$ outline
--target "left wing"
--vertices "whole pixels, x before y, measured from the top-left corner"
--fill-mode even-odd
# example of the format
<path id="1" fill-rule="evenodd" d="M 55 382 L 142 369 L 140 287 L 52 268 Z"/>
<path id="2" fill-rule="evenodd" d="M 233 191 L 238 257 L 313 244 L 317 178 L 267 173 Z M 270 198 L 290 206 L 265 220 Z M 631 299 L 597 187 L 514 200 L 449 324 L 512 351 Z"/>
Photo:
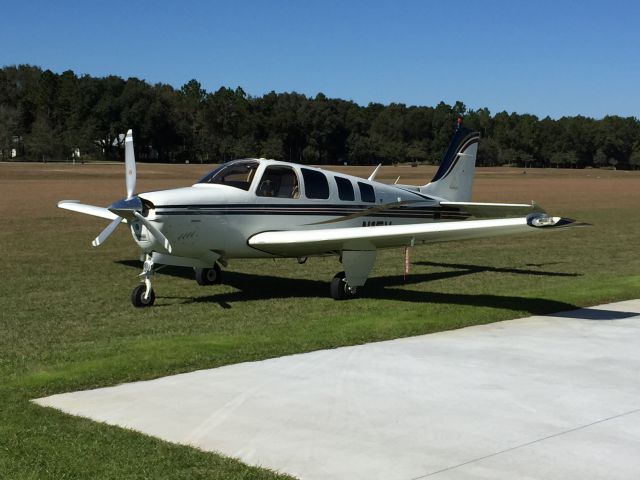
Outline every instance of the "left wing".
<path id="1" fill-rule="evenodd" d="M 579 225 L 574 220 L 560 217 L 551 217 L 541 213 L 534 213 L 526 217 L 502 219 L 422 223 L 418 224 L 340 228 L 263 232 L 250 237 L 247 243 L 254 248 L 277 256 L 293 257 L 333 253 L 345 250 L 368 250 L 456 240 L 462 240 L 559 228 Z"/>

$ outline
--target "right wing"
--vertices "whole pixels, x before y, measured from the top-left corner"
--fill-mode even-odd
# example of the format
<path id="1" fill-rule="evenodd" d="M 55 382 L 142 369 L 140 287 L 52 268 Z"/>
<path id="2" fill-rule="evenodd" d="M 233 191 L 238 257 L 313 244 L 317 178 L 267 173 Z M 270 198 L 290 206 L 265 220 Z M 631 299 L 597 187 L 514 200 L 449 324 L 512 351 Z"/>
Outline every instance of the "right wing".
<path id="1" fill-rule="evenodd" d="M 526 217 L 502 219 L 421 223 L 417 224 L 300 230 L 261 232 L 249 238 L 248 243 L 253 248 L 275 255 L 287 257 L 300 257 L 333 253 L 345 250 L 369 250 L 429 243 L 480 238 L 508 234 L 522 233 L 576 225 L 574 220 L 558 217 L 550 217 L 544 214 L 531 214 Z"/>
<path id="2" fill-rule="evenodd" d="M 107 208 L 90 205 L 83 204 L 76 200 L 63 200 L 58 203 L 59 208 L 65 209 L 102 218 L 110 220 L 114 220 L 119 217 L 115 214 L 108 210 Z"/>

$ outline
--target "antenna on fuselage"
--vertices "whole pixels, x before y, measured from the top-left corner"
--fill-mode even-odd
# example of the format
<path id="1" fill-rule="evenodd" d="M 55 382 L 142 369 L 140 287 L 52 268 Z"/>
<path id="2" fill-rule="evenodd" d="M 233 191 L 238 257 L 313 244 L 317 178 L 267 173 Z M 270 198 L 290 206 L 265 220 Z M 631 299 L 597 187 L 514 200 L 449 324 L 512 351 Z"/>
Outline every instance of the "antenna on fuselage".
<path id="1" fill-rule="evenodd" d="M 370 176 L 368 177 L 368 181 L 373 181 L 382 165 L 382 163 L 380 163 L 374 170 Z"/>

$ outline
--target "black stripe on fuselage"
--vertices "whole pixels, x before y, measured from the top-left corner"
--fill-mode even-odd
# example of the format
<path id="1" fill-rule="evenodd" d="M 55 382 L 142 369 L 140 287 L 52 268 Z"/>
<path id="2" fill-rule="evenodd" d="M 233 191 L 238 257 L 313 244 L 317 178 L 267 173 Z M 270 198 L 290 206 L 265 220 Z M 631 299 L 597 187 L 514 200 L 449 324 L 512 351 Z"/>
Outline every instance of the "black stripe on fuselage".
<path id="1" fill-rule="evenodd" d="M 339 217 L 360 214 L 364 217 L 405 218 L 418 219 L 456 219 L 461 220 L 469 217 L 468 213 L 449 207 L 434 206 L 430 207 L 409 207 L 405 206 L 395 207 L 391 206 L 387 209 L 382 211 L 373 211 L 367 215 L 366 210 L 378 208 L 371 205 L 286 205 L 276 204 L 266 205 L 244 204 L 231 204 L 225 205 L 217 204 L 215 205 L 169 205 L 156 207 L 156 214 L 160 216 L 165 215 L 260 215 L 332 216 Z"/>

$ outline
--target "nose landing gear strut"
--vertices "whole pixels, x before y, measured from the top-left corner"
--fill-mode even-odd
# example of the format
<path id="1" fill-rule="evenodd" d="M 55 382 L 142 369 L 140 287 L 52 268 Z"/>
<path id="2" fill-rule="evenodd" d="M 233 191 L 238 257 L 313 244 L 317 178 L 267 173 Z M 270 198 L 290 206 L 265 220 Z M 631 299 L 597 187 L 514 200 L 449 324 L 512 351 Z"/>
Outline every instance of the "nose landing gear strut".
<path id="1" fill-rule="evenodd" d="M 150 254 L 147 254 L 143 266 L 143 271 L 139 276 L 143 279 L 143 283 L 134 288 L 132 292 L 131 299 L 133 305 L 138 308 L 148 307 L 154 304 L 155 300 L 155 295 L 151 283 L 151 278 L 154 274 L 154 263 Z"/>

